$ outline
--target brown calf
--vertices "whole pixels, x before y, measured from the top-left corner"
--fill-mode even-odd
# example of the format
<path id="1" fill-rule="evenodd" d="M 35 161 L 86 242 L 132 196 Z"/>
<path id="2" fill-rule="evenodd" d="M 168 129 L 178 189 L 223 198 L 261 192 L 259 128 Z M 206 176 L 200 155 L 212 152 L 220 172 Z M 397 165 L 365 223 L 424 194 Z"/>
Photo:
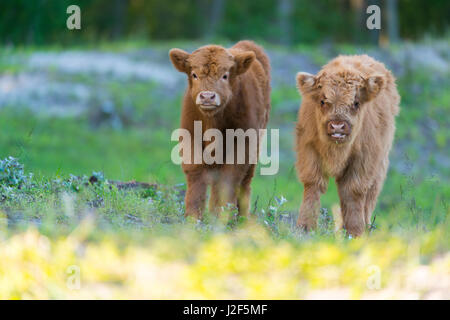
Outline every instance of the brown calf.
<path id="1" fill-rule="evenodd" d="M 241 41 L 228 49 L 215 45 L 210 45 L 199 48 L 191 54 L 179 49 L 172 49 L 169 55 L 173 64 L 178 71 L 186 73 L 188 77 L 188 87 L 184 95 L 181 118 L 181 128 L 186 129 L 194 136 L 194 121 L 201 121 L 202 127 L 202 134 L 208 129 L 214 128 L 220 130 L 223 134 L 224 155 L 226 151 L 226 129 L 262 129 L 266 127 L 270 109 L 270 70 L 269 59 L 261 48 L 252 42 L 248 41 Z M 205 205 L 207 186 L 211 184 L 211 192 L 209 207 L 211 212 L 218 213 L 220 207 L 230 203 L 237 206 L 240 215 L 246 216 L 249 212 L 250 186 L 251 180 L 254 174 L 255 166 L 247 161 L 243 164 L 207 164 L 203 160 L 199 164 L 182 162 L 182 167 L 187 179 L 187 190 L 185 198 L 185 216 L 192 216 L 196 218 L 201 218 Z M 208 143 L 203 142 L 199 149 L 204 150 Z M 192 143 L 191 151 L 195 149 L 195 139 L 191 139 Z M 245 159 L 249 157 L 249 150 L 247 146 Z"/>
<path id="2" fill-rule="evenodd" d="M 360 236 L 369 222 L 388 169 L 388 155 L 391 148 L 395 130 L 395 117 L 398 113 L 400 100 L 393 75 L 379 62 L 366 55 L 360 56 L 339 56 L 324 66 L 317 75 L 297 73 L 297 84 L 302 97 L 296 129 L 297 173 L 304 186 L 303 200 L 300 210 L 297 225 L 308 230 L 316 227 L 320 204 L 320 194 L 326 191 L 329 177 L 335 177 L 337 183 L 344 226 L 348 233 L 354 236 Z"/>

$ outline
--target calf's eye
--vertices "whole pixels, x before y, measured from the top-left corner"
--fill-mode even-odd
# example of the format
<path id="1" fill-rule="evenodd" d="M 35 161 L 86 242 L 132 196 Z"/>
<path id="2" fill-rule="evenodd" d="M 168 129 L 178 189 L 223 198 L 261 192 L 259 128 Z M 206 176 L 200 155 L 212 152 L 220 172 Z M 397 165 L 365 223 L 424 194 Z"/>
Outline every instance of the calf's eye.
<path id="1" fill-rule="evenodd" d="M 196 74 L 194 73 L 192 73 L 192 77 L 195 79 L 197 79 L 198 78 Z"/>
<path id="2" fill-rule="evenodd" d="M 222 79 L 227 80 L 228 79 L 228 75 L 226 74 L 224 75 L 223 75 Z"/>
<path id="3" fill-rule="evenodd" d="M 358 109 L 360 105 L 359 102 L 354 102 L 354 108 L 357 109 Z"/>
<path id="4" fill-rule="evenodd" d="M 320 102 L 321 106 L 324 106 L 325 104 L 324 100 L 321 100 Z"/>

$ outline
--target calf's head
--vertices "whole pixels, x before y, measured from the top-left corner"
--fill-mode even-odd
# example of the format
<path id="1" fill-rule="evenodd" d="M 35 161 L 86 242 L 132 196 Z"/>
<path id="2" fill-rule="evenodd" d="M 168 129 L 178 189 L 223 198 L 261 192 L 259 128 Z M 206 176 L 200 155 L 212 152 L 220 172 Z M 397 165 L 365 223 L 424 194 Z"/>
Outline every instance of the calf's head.
<path id="1" fill-rule="evenodd" d="M 178 71 L 186 73 L 188 77 L 189 91 L 193 101 L 202 113 L 208 116 L 212 116 L 216 114 L 225 107 L 231 101 L 233 93 L 232 89 L 237 76 L 247 71 L 251 64 L 255 58 L 255 54 L 250 51 L 241 52 L 233 55 L 226 49 L 222 47 L 214 45 L 210 45 L 199 48 L 191 54 L 179 49 L 174 49 L 170 50 L 169 55 L 172 63 Z"/>
<path id="2" fill-rule="evenodd" d="M 319 134 L 319 138 L 323 141 L 339 144 L 351 142 L 363 130 L 362 126 L 364 114 L 366 112 L 367 102 L 375 98 L 383 87 L 385 82 L 384 75 L 373 75 L 368 77 L 364 77 L 356 71 L 353 72 L 348 70 L 336 72 L 329 72 L 322 70 L 317 75 L 301 72 L 297 74 L 297 86 L 303 98 L 308 100 L 308 103 L 312 103 L 315 111 L 315 119 Z"/>

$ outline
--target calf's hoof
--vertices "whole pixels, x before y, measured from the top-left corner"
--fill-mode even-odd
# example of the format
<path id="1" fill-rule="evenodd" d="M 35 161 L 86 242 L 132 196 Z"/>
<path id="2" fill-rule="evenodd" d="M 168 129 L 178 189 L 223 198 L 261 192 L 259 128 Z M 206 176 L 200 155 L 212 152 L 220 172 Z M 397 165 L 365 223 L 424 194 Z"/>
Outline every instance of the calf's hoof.
<path id="1" fill-rule="evenodd" d="M 299 220 L 296 225 L 299 229 L 305 232 L 309 232 L 315 229 L 316 227 L 317 226 L 313 223 L 303 222 Z"/>

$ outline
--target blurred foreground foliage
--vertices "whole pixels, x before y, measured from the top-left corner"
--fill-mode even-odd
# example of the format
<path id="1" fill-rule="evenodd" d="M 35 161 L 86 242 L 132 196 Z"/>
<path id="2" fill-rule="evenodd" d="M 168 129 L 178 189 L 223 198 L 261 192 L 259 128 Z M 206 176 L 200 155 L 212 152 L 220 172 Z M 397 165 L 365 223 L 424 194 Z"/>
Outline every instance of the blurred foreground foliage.
<path id="1" fill-rule="evenodd" d="M 334 230 L 334 214 L 322 209 L 319 230 L 306 234 L 294 227 L 295 214 L 284 209 L 286 198 L 274 196 L 271 206 L 257 210 L 246 220 L 235 220 L 235 209 L 226 207 L 219 217 L 206 216 L 203 222 L 187 220 L 183 217 L 183 188 L 154 185 L 128 189 L 105 178 L 101 172 L 94 172 L 91 177 L 72 175 L 68 178 L 44 179 L 31 178 L 24 188 L 12 188 L 9 193 L 2 192 L 0 216 L 0 299 L 117 299 L 121 298 L 172 299 L 312 299 L 320 298 L 423 299 L 448 299 L 450 285 L 449 214 L 444 202 L 434 208 L 440 212 L 429 215 L 420 202 L 413 209 L 408 202 L 395 206 L 361 238 L 349 239 L 342 230 Z M 17 170 L 23 172 L 20 163 Z"/>
<path id="2" fill-rule="evenodd" d="M 0 270 L 0 299 L 126 298 L 151 299 L 279 299 L 328 298 L 349 299 L 353 298 L 388 299 L 448 299 L 450 279 L 450 253 L 439 254 L 445 233 L 441 226 L 429 233 L 406 236 L 379 234 L 354 240 L 348 240 L 338 237 L 336 241 L 318 240 L 305 243 L 293 243 L 286 240 L 274 240 L 263 226 L 252 223 L 232 231 L 200 236 L 194 225 L 188 225 L 155 238 L 125 246 L 115 237 L 107 236 L 98 241 L 88 241 L 89 236 L 97 233 L 91 221 L 86 220 L 68 236 L 51 240 L 32 228 L 6 239 L 2 232 Z"/>

